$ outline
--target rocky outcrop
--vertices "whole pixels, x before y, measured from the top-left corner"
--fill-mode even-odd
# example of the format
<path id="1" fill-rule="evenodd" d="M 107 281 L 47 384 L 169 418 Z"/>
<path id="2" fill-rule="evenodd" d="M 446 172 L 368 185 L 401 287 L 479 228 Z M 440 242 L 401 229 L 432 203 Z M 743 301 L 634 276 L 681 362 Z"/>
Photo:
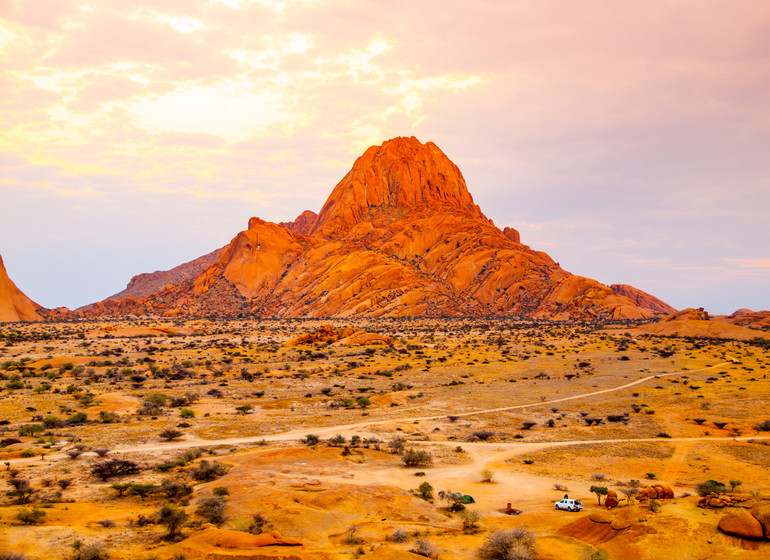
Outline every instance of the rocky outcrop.
<path id="1" fill-rule="evenodd" d="M 644 319 L 656 314 L 597 281 L 569 274 L 547 255 L 521 244 L 519 234 L 512 228 L 500 231 L 476 206 L 459 170 L 434 143 L 421 144 L 416 138 L 397 138 L 368 149 L 334 189 L 318 215 L 306 211 L 295 220 L 282 225 L 251 218 L 248 229 L 239 233 L 221 252 L 215 262 L 195 278 L 169 286 L 149 296 L 93 305 L 85 315 L 138 314 L 184 315 L 221 314 L 262 317 L 437 316 L 514 315 L 553 319 Z"/>
<path id="2" fill-rule="evenodd" d="M 509 227 L 505 227 L 503 230 L 503 234 L 508 238 L 515 243 L 520 243 L 520 235 L 519 231 L 513 228 Z"/>
<path id="3" fill-rule="evenodd" d="M 293 222 L 280 222 L 279 225 L 288 229 L 295 233 L 306 235 L 310 234 L 318 216 L 315 212 L 308 210 L 304 210 Z"/>
<path id="4" fill-rule="evenodd" d="M 655 314 L 669 314 L 676 313 L 676 309 L 648 293 L 629 285 L 623 284 L 613 284 L 609 287 L 617 294 L 628 298 L 641 308 L 648 310 Z"/>
<path id="5" fill-rule="evenodd" d="M 767 337 L 767 334 L 762 331 L 749 328 L 725 321 L 723 317 L 714 317 L 702 308 L 696 309 L 688 308 L 669 315 L 657 322 L 640 326 L 631 331 L 632 333 L 661 335 L 666 336 L 679 336 L 725 338 L 741 340 L 750 340 L 760 337 Z"/>
<path id="6" fill-rule="evenodd" d="M 710 318 L 709 313 L 702 308 L 695 309 L 693 308 L 689 308 L 677 311 L 671 313 L 662 319 L 661 322 L 688 321 L 708 321 Z"/>
<path id="7" fill-rule="evenodd" d="M 38 312 L 42 307 L 35 303 L 18 288 L 9 277 L 7 273 L 1 255 L 0 257 L 0 322 L 33 321 L 37 321 L 42 320 L 42 316 Z"/>
<path id="8" fill-rule="evenodd" d="M 746 309 L 742 309 L 735 312 L 727 317 L 717 319 L 722 320 L 731 324 L 738 325 L 750 328 L 761 329 L 770 327 L 770 311 L 759 311 L 755 312 Z"/>

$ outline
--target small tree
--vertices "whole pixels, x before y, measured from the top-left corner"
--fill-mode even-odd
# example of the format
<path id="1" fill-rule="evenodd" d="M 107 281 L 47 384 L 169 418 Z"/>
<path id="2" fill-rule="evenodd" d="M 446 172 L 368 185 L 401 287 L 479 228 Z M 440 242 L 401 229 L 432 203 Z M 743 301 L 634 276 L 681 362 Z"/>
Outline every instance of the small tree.
<path id="1" fill-rule="evenodd" d="M 157 515 L 160 523 L 166 527 L 168 531 L 168 537 L 172 539 L 175 537 L 178 531 L 183 525 L 188 518 L 188 514 L 182 509 L 175 504 L 171 503 L 166 503 L 158 510 Z"/>
<path id="2" fill-rule="evenodd" d="M 100 477 L 104 482 L 110 478 L 132 474 L 139 472 L 139 466 L 134 462 L 128 460 L 113 458 L 93 465 L 91 470 L 93 475 Z"/>
<path id="3" fill-rule="evenodd" d="M 740 486 L 743 484 L 742 481 L 738 480 L 730 480 L 729 483 L 731 487 L 730 491 L 732 492 L 734 491 L 736 487 Z"/>
<path id="4" fill-rule="evenodd" d="M 56 481 L 56 484 L 63 490 L 67 489 L 73 482 L 73 478 L 61 478 Z"/>
<path id="5" fill-rule="evenodd" d="M 592 485 L 590 488 L 590 492 L 596 494 L 598 499 L 598 504 L 601 505 L 601 497 L 608 495 L 608 487 Z"/>
<path id="6" fill-rule="evenodd" d="M 154 484 L 150 483 L 130 483 L 130 489 L 131 493 L 139 495 L 142 501 L 149 495 L 154 493 L 158 490 L 158 486 Z"/>
<path id="7" fill-rule="evenodd" d="M 173 441 L 180 438 L 185 434 L 181 431 L 173 428 L 166 428 L 158 434 L 160 438 L 169 441 Z"/>
<path id="8" fill-rule="evenodd" d="M 18 504 L 24 504 L 30 501 L 31 496 L 34 492 L 30 482 L 28 479 L 17 477 L 8 478 L 8 483 L 15 489 L 10 492 L 10 495 L 15 496 Z"/>
<path id="9" fill-rule="evenodd" d="M 132 485 L 132 483 L 113 483 L 110 487 L 118 492 L 118 496 L 121 497 L 125 494 L 124 493 L 130 489 Z"/>
<path id="10" fill-rule="evenodd" d="M 533 533 L 523 527 L 519 527 L 511 530 L 499 530 L 489 535 L 481 548 L 477 551 L 477 555 L 480 560 L 536 560 L 535 545 L 535 538 Z"/>

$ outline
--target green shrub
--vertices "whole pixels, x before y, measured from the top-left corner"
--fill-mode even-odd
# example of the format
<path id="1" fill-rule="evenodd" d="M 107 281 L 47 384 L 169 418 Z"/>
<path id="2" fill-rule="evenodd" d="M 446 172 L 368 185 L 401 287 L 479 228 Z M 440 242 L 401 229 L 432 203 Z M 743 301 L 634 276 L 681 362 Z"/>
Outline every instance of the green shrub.
<path id="1" fill-rule="evenodd" d="M 225 521 L 225 501 L 220 497 L 211 496 L 201 499 L 195 513 L 204 518 L 215 525 L 219 526 Z"/>
<path id="2" fill-rule="evenodd" d="M 698 495 L 702 497 L 712 493 L 717 493 L 717 494 L 726 492 L 726 487 L 723 483 L 713 480 L 707 480 L 696 485 L 696 491 Z"/>
<path id="3" fill-rule="evenodd" d="M 406 467 L 423 467 L 432 465 L 433 459 L 429 452 L 422 450 L 416 451 L 410 448 L 402 456 L 402 461 Z"/>

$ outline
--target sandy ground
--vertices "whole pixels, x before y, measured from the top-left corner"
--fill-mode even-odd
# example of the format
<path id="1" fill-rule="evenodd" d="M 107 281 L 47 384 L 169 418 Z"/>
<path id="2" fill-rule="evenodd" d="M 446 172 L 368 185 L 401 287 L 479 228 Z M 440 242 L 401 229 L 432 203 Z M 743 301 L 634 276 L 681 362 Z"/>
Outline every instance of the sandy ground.
<path id="1" fill-rule="evenodd" d="M 103 329 L 106 323 L 12 326 L 17 336 L 3 348 L 5 385 L 17 374 L 25 386 L 0 392 L 1 438 L 16 437 L 22 441 L 0 448 L 0 460 L 35 487 L 32 504 L 47 513 L 41 524 L 23 525 L 15 517 L 20 508 L 11 495 L 0 502 L 0 549 L 25 553 L 30 558 L 67 558 L 75 541 L 103 542 L 113 558 L 291 558 L 406 558 L 418 539 L 430 541 L 442 559 L 469 558 L 493 530 L 526 525 L 537 537 L 538 558 L 581 559 L 595 552 L 610 558 L 765 558 L 769 545 L 725 536 L 715 528 L 723 513 L 697 508 L 694 486 L 706 479 L 743 481 L 734 491 L 754 504 L 770 495 L 770 448 L 767 436 L 753 427 L 766 417 L 768 352 L 746 343 L 629 336 L 562 325 L 512 326 L 507 322 L 397 321 L 360 325 L 395 338 L 392 346 L 360 347 L 315 344 L 287 348 L 282 342 L 313 328 L 314 323 L 214 324 L 206 334 L 153 337 L 153 324 L 116 324 L 109 337 L 80 337 Z M 178 542 L 166 538 L 161 525 L 138 525 L 139 516 L 151 517 L 166 500 L 162 495 L 117 497 L 111 482 L 160 482 L 170 478 L 194 483 L 194 494 L 182 504 L 191 516 Z M 671 484 L 677 496 L 655 513 L 646 505 L 623 505 L 611 514 L 634 517 L 633 524 L 618 531 L 590 519 L 604 510 L 589 489 L 595 484 L 621 491 L 633 480 Z M 417 485 L 426 481 L 437 491 L 460 491 L 475 497 L 468 509 L 479 513 L 478 529 L 463 531 L 461 515 L 448 513 L 438 497 L 431 503 L 414 496 Z M 198 484 L 190 476 L 196 461 L 163 473 L 153 468 L 192 448 L 204 449 L 204 459 L 230 465 L 226 475 Z M 266 528 L 303 545 L 251 547 L 226 531 L 241 528 L 255 512 L 267 518 Z M 144 469 L 134 476 L 102 482 L 90 475 L 97 447 L 109 448 L 109 456 L 136 460 Z M 197 505 L 218 486 L 227 488 L 225 520 L 219 533 L 195 513 Z M 433 465 L 409 469 L 388 448 L 395 436 L 433 456 Z M 87 414 L 87 423 L 57 426 L 34 436 L 18 436 L 19 428 L 55 415 L 63 421 L 79 410 Z M 329 447 L 323 441 L 335 436 L 370 438 L 368 448 Z M 552 505 L 565 494 L 584 500 L 582 513 L 557 512 Z M 169 400 L 155 411 L 141 414 L 146 399 L 160 393 Z M 176 426 L 184 433 L 178 441 L 162 442 L 157 433 Z M 411 534 L 405 543 L 388 540 L 396 529 Z M 171 407 L 170 399 L 197 394 L 190 403 Z M 73 478 L 73 484 L 55 495 L 59 478 Z M 310 433 L 322 441 L 312 448 L 300 442 Z M 523 512 L 516 517 L 503 514 L 507 502 Z M 85 452 L 73 460 L 66 453 L 79 444 Z M 492 482 L 481 482 L 484 469 L 492 469 Z M 99 422 L 105 412 L 117 415 L 117 421 Z M 588 426 L 584 418 L 602 417 L 602 424 Z"/>

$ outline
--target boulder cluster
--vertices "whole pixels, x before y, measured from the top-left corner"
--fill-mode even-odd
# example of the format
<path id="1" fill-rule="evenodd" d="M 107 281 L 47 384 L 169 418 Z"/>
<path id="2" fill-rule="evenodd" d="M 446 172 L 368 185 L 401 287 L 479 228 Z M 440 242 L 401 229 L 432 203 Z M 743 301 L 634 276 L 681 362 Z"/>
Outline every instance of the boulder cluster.
<path id="1" fill-rule="evenodd" d="M 386 337 L 351 327 L 347 327 L 336 329 L 330 325 L 322 325 L 314 332 L 304 334 L 290 340 L 286 344 L 292 346 L 304 344 L 320 343 L 329 344 L 340 342 L 351 346 L 373 344 L 388 344 L 392 342 L 392 337 Z"/>
<path id="2" fill-rule="evenodd" d="M 747 498 L 740 496 L 714 493 L 710 493 L 699 500 L 698 507 L 710 509 L 720 509 L 725 507 L 736 506 L 746 501 Z"/>
<path id="3" fill-rule="evenodd" d="M 674 494 L 673 490 L 670 486 L 662 484 L 653 484 L 655 485 L 648 486 L 641 489 L 637 496 L 638 501 L 642 501 L 656 499 L 674 499 Z"/>

